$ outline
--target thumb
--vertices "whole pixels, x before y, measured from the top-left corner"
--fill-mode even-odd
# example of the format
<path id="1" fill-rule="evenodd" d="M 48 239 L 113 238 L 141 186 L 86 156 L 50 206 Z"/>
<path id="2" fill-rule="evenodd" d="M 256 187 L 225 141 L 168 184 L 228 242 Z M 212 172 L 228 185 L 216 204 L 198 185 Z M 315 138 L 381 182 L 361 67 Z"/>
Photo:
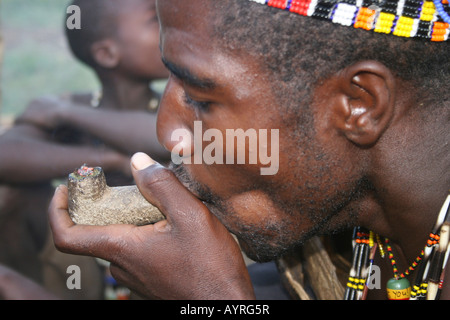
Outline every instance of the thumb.
<path id="1" fill-rule="evenodd" d="M 133 169 L 139 171 L 147 168 L 152 165 L 156 164 L 156 162 L 150 157 L 146 154 L 141 152 L 137 152 L 131 159 L 132 170 Z"/>
<path id="2" fill-rule="evenodd" d="M 180 224 L 185 224 L 190 220 L 196 220 L 197 215 L 204 215 L 209 212 L 204 204 L 189 191 L 178 179 L 172 171 L 160 165 L 144 153 L 137 153 L 131 159 L 131 166 L 134 179 L 139 190 L 146 200 L 160 209 L 170 223 L 175 225 L 178 220 Z"/>

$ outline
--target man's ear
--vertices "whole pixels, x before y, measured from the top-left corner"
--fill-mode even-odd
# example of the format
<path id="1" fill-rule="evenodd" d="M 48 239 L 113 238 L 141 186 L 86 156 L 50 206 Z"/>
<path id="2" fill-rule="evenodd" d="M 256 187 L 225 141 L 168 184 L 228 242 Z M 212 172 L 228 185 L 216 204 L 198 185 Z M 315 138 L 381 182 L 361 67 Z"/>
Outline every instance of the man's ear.
<path id="1" fill-rule="evenodd" d="M 91 48 L 91 52 L 92 56 L 98 65 L 104 68 L 110 69 L 115 67 L 119 64 L 120 60 L 120 48 L 114 40 L 110 39 L 103 39 L 92 44 Z"/>
<path id="2" fill-rule="evenodd" d="M 387 67 L 380 63 L 375 61 L 361 61 L 341 71 L 338 75 L 337 83 L 339 100 L 335 105 L 337 113 L 336 123 L 338 127 L 347 139 L 360 146 L 369 146 L 374 144 L 380 137 L 388 126 L 393 115 L 395 100 L 396 85 L 395 78 L 392 73 Z"/>

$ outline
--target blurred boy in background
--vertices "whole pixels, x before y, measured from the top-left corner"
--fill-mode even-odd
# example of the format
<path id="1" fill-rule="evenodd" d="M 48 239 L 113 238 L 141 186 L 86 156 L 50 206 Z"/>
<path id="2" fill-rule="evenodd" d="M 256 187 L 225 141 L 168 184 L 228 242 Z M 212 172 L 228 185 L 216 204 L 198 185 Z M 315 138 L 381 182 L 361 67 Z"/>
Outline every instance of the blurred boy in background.
<path id="1" fill-rule="evenodd" d="M 159 25 L 154 1 L 140 0 L 123 1 L 119 0 L 74 0 L 72 4 L 81 7 L 81 29 L 67 30 L 67 39 L 75 56 L 94 70 L 101 84 L 102 92 L 85 94 L 74 94 L 58 97 L 44 97 L 32 101 L 24 113 L 18 117 L 14 126 L 0 137 L 0 230 L 0 262 L 48 288 L 52 292 L 63 298 L 102 298 L 102 275 L 95 261 L 91 259 L 57 253 L 49 236 L 46 212 L 53 192 L 52 180 L 64 178 L 75 169 L 86 163 L 90 166 L 101 166 L 104 170 L 109 185 L 124 185 L 133 183 L 129 165 L 129 157 L 137 151 L 144 151 L 163 162 L 169 159 L 169 155 L 160 145 L 156 136 L 156 123 L 159 95 L 151 86 L 153 81 L 166 78 L 168 74 L 161 61 L 159 47 Z M 72 264 L 81 266 L 82 283 L 90 284 L 88 290 L 68 290 L 66 286 L 66 267 Z"/>

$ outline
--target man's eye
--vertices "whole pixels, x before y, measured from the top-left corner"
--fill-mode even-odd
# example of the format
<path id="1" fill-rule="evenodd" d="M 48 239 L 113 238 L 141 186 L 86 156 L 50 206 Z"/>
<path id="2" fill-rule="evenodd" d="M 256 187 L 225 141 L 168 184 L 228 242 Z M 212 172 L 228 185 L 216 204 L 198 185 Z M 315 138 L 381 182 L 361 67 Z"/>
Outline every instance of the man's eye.
<path id="1" fill-rule="evenodd" d="M 211 104 L 211 102 L 203 101 L 197 101 L 192 99 L 189 95 L 185 93 L 185 95 L 184 99 L 186 104 L 191 106 L 195 108 L 205 110 L 209 108 Z"/>

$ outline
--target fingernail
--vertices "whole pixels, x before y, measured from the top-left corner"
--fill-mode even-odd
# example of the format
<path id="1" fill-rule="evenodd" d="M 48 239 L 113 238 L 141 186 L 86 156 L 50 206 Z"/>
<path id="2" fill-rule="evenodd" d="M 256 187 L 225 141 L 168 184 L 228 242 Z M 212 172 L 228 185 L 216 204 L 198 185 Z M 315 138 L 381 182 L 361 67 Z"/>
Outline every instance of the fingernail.
<path id="1" fill-rule="evenodd" d="M 54 195 L 55 195 L 61 192 L 63 188 L 64 186 L 65 188 L 65 185 L 61 185 L 63 184 L 59 185 L 55 188 Z"/>
<path id="2" fill-rule="evenodd" d="M 141 152 L 134 154 L 131 160 L 131 162 L 133 166 L 136 170 L 142 170 L 156 163 L 153 159 L 152 159 L 146 154 Z"/>

